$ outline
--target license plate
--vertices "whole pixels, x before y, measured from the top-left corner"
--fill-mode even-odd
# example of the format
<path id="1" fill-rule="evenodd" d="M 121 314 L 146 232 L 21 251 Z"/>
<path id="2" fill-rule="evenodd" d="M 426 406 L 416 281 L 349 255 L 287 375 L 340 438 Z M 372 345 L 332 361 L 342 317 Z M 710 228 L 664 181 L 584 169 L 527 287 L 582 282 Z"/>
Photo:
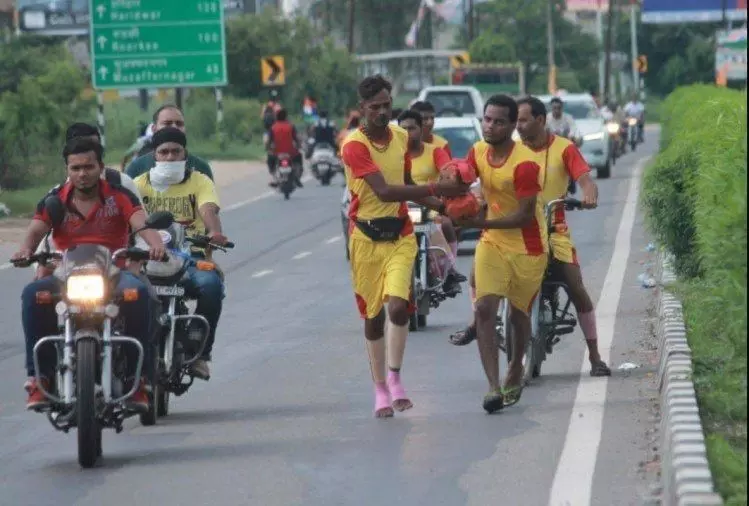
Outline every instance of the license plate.
<path id="1" fill-rule="evenodd" d="M 290 174 L 292 170 L 291 167 L 286 166 L 282 166 L 279 170 L 280 174 L 285 175 L 286 175 Z"/>
<path id="2" fill-rule="evenodd" d="M 183 296 L 185 293 L 185 288 L 178 286 L 154 286 L 155 291 L 158 296 Z"/>
<path id="3" fill-rule="evenodd" d="M 430 229 L 430 225 L 428 224 L 418 224 L 414 226 L 414 231 L 417 233 L 429 233 Z"/>

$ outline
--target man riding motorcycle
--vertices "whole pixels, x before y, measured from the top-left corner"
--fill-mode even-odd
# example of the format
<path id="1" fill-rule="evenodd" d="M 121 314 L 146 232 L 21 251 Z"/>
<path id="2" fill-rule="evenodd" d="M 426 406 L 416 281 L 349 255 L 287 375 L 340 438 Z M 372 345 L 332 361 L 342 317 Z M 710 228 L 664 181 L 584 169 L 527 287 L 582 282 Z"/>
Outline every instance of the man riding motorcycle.
<path id="1" fill-rule="evenodd" d="M 627 103 L 624 108 L 624 112 L 627 118 L 633 118 L 637 119 L 637 124 L 638 142 L 644 142 L 644 130 L 645 110 L 645 106 L 639 99 L 638 95 L 635 91 L 632 95 L 630 102 Z"/>
<path id="2" fill-rule="evenodd" d="M 176 221 L 185 226 L 187 235 L 193 233 L 208 235 L 215 244 L 224 245 L 229 241 L 223 233 L 219 212 L 219 203 L 214 183 L 205 175 L 186 167 L 187 154 L 185 133 L 178 129 L 170 127 L 157 131 L 153 137 L 155 164 L 147 173 L 140 176 L 135 180 L 148 212 L 168 211 L 173 213 Z M 210 378 L 209 362 L 224 298 L 224 285 L 220 274 L 215 267 L 210 270 L 201 270 L 191 265 L 186 274 L 185 290 L 188 295 L 198 300 L 195 313 L 205 317 L 210 325 L 210 332 L 201 358 L 192 363 L 190 371 L 194 376 L 206 380 Z M 205 259 L 205 251 L 193 249 L 193 257 Z M 203 332 L 202 328 L 193 328 L 191 332 Z"/>
<path id="3" fill-rule="evenodd" d="M 337 152 L 337 140 L 338 132 L 336 126 L 328 117 L 327 111 L 320 111 L 319 116 L 319 120 L 314 124 L 313 133 L 314 142 L 310 154 L 314 152 L 315 147 L 320 144 L 327 144 L 334 147 Z"/>
<path id="4" fill-rule="evenodd" d="M 153 116 L 153 123 L 152 130 L 154 134 L 164 128 L 171 127 L 179 129 L 184 133 L 186 131 L 184 114 L 181 109 L 174 105 L 168 104 L 158 108 Z M 151 151 L 134 159 L 126 169 L 125 173 L 133 179 L 148 172 L 154 165 L 153 143 L 151 142 Z M 208 162 L 194 155 L 189 154 L 186 163 L 187 167 L 192 170 L 203 173 L 213 181 L 213 174 Z"/>
<path id="5" fill-rule="evenodd" d="M 30 257 L 45 235 L 51 231 L 55 243 L 59 249 L 66 250 L 81 244 L 94 244 L 106 247 L 112 252 L 128 245 L 129 229 L 139 230 L 145 225 L 146 215 L 136 196 L 123 186 L 112 184 L 102 178 L 104 168 L 102 145 L 90 139 L 74 138 L 67 143 L 63 151 L 63 157 L 67 166 L 68 181 L 52 190 L 49 194 L 60 198 L 65 205 L 66 215 L 61 225 L 54 227 L 44 199 L 39 203 L 20 250 L 11 258 L 18 260 Z M 28 394 L 27 409 L 39 409 L 49 403 L 36 381 L 33 354 L 34 345 L 41 337 L 58 334 L 58 318 L 53 304 L 45 303 L 40 294 L 60 291 L 59 281 L 54 276 L 47 276 L 27 284 L 22 295 L 22 317 L 26 346 L 26 364 L 28 379 L 24 386 Z M 124 333 L 140 340 L 145 348 L 156 327 L 155 314 L 151 311 L 150 296 L 147 286 L 133 274 L 124 270 L 119 275 L 116 291 L 135 290 L 139 294 L 136 301 L 122 301 L 119 312 L 124 322 Z M 48 389 L 55 362 L 54 347 L 42 347 L 39 356 L 43 388 Z M 144 230 L 139 233 L 149 246 L 151 259 L 158 260 L 164 256 L 165 250 L 158 233 L 152 230 Z M 148 409 L 147 385 L 142 379 L 139 390 L 127 401 L 131 409 L 143 411 Z M 129 369 L 128 376 L 133 381 L 137 359 L 127 360 Z"/>
<path id="6" fill-rule="evenodd" d="M 142 203 L 140 195 L 134 182 L 131 178 L 115 169 L 105 167 L 100 176 L 111 184 L 122 186 L 134 194 L 138 200 L 140 206 Z M 101 144 L 101 139 L 99 131 L 95 126 L 84 123 L 74 123 L 67 128 L 66 135 L 66 143 L 75 138 L 83 138 Z M 34 279 L 40 279 L 44 277 L 52 275 L 53 271 L 48 266 L 38 265 Z M 41 242 L 38 247 L 36 253 L 40 252 L 45 248 L 45 244 Z M 52 240 L 48 239 L 50 248 L 54 250 L 54 245 Z"/>
<path id="7" fill-rule="evenodd" d="M 299 188 L 303 187 L 301 180 L 301 169 L 303 162 L 302 155 L 300 152 L 300 144 L 295 126 L 288 119 L 288 115 L 286 109 L 280 109 L 276 116 L 276 120 L 269 131 L 266 143 L 266 148 L 268 152 L 267 159 L 268 168 L 272 178 L 269 184 L 272 187 L 276 187 L 278 183 L 276 179 L 276 171 L 278 164 L 278 156 L 283 154 L 288 155 L 291 159 L 292 165 L 296 166 L 295 174 L 296 184 Z"/>
<path id="8" fill-rule="evenodd" d="M 265 131 L 269 132 L 276 119 L 276 115 L 282 108 L 277 90 L 271 90 L 269 96 L 269 101 L 266 103 L 261 112 L 261 118 Z"/>

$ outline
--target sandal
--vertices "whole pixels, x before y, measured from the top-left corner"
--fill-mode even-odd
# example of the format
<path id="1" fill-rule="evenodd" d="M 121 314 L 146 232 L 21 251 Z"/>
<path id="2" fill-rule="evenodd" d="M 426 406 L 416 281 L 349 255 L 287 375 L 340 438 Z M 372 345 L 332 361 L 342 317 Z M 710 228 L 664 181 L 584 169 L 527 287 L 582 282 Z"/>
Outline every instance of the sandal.
<path id="1" fill-rule="evenodd" d="M 483 408 L 488 414 L 492 414 L 504 408 L 505 406 L 504 398 L 501 389 L 496 389 L 486 394 L 483 400 Z"/>
<path id="2" fill-rule="evenodd" d="M 473 324 L 468 326 L 464 329 L 450 335 L 449 339 L 450 343 L 456 346 L 464 346 L 469 344 L 477 338 L 477 333 L 475 324 Z"/>
<path id="3" fill-rule="evenodd" d="M 520 401 L 522 393 L 524 386 L 513 386 L 511 387 L 506 387 L 502 388 L 502 394 L 505 400 L 505 406 L 509 407 L 515 405 Z"/>
<path id="4" fill-rule="evenodd" d="M 598 377 L 611 376 L 611 370 L 604 361 L 600 360 L 591 366 L 590 376 L 594 377 Z"/>

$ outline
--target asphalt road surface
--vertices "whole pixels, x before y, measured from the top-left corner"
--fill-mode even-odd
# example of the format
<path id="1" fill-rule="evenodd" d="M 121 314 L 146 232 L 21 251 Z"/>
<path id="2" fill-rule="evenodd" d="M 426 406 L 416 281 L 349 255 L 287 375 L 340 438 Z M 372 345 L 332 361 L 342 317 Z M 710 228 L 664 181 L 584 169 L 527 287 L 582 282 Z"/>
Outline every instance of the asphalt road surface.
<path id="1" fill-rule="evenodd" d="M 650 341 L 652 291 L 642 287 L 637 279 L 651 260 L 637 202 L 638 182 L 645 156 L 655 152 L 657 132 L 651 130 L 646 144 L 617 163 L 609 180 L 598 181 L 601 205 L 597 210 L 571 213 L 570 222 L 588 288 L 597 305 L 601 344 L 614 373 L 611 379 L 589 378 L 581 332 L 566 336 L 543 366 L 543 376 L 526 389 L 519 404 L 490 417 L 480 408 L 486 385 L 475 345 L 454 348 L 446 338 L 469 319 L 470 304 L 467 296 L 447 302 L 430 316 L 427 329 L 410 335 L 403 372 L 404 383 L 416 407 L 389 420 L 374 420 L 371 380 L 341 237 L 339 179 L 329 188 L 310 181 L 288 201 L 266 190 L 264 174 L 224 189 L 224 228 L 238 247 L 220 260 L 228 275 L 228 294 L 218 332 L 211 382 L 197 382 L 187 395 L 171 400 L 171 414 L 149 429 L 130 418 L 121 434 L 105 431 L 103 460 L 97 468 L 83 471 L 77 465 L 75 435 L 55 432 L 43 416 L 25 411 L 23 348 L 20 321 L 20 294 L 32 271 L 0 267 L 0 504 L 5 505 L 303 505 L 437 505 L 610 506 L 642 504 L 653 480 L 652 411 L 654 393 Z M 461 256 L 460 270 L 469 273 L 471 256 Z M 640 367 L 626 372 L 617 368 L 630 361 Z"/>

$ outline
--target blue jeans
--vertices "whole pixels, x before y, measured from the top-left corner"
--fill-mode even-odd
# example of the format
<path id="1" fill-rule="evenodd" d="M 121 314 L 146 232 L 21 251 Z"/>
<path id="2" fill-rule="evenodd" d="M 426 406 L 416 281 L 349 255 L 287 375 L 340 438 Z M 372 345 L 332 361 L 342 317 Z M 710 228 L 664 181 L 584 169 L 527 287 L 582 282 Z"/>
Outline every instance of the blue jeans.
<path id="1" fill-rule="evenodd" d="M 48 291 L 54 294 L 60 292 L 60 282 L 52 275 L 32 282 L 25 287 L 22 294 L 22 317 L 26 346 L 26 368 L 29 376 L 34 376 L 33 347 L 41 337 L 60 334 L 54 304 L 37 304 L 36 293 L 40 291 Z M 138 289 L 138 300 L 131 302 L 121 302 L 120 307 L 120 316 L 124 323 L 124 335 L 130 336 L 139 340 L 147 353 L 152 334 L 155 330 L 155 316 L 152 310 L 151 297 L 146 285 L 137 277 L 130 272 L 121 271 L 115 291 L 120 294 L 126 289 Z M 56 362 L 56 352 L 52 343 L 39 349 L 39 360 L 42 374 L 48 377 L 53 373 Z M 134 347 L 125 345 L 124 349 L 128 357 L 129 374 L 134 374 L 137 355 Z M 144 360 L 144 371 L 147 365 Z"/>
<path id="2" fill-rule="evenodd" d="M 197 300 L 196 314 L 201 315 L 206 318 L 210 326 L 210 332 L 201 358 L 205 360 L 210 360 L 217 326 L 221 314 L 224 295 L 224 285 L 217 271 L 204 271 L 198 270 L 196 266 L 192 266 L 187 269 L 186 278 L 183 282 L 187 295 Z"/>

